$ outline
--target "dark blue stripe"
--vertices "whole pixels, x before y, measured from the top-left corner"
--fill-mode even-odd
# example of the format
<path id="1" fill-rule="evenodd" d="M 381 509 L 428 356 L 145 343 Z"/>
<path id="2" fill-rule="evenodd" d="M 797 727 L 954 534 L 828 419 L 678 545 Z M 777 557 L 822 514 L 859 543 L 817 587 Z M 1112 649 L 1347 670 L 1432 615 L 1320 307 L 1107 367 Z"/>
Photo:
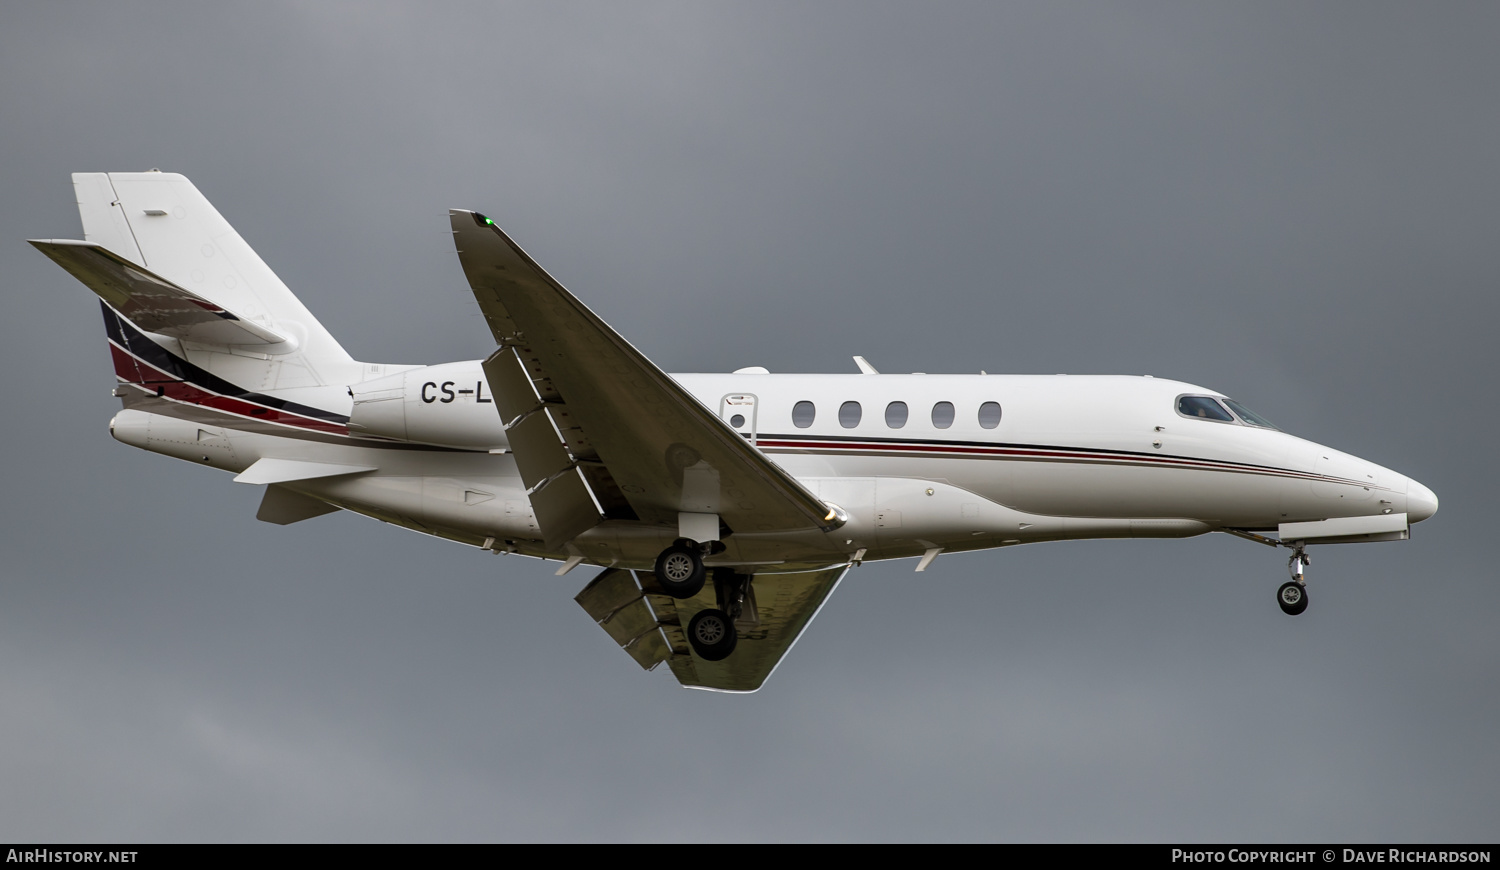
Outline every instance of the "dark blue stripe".
<path id="1" fill-rule="evenodd" d="M 245 390 L 171 353 L 147 337 L 129 321 L 101 300 L 101 306 L 109 338 L 132 354 L 178 379 L 208 391 L 289 413 L 340 424 L 346 424 L 349 417 L 337 413 Z"/>

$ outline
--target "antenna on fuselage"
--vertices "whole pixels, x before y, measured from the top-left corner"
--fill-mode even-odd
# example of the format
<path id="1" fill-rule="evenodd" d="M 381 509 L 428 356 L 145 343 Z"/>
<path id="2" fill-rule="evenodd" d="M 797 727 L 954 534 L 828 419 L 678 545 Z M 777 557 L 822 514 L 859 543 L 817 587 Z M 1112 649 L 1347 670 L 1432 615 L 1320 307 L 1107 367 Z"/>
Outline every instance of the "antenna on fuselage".
<path id="1" fill-rule="evenodd" d="M 880 374 L 863 356 L 855 355 L 853 359 L 862 374 L 871 375 Z"/>

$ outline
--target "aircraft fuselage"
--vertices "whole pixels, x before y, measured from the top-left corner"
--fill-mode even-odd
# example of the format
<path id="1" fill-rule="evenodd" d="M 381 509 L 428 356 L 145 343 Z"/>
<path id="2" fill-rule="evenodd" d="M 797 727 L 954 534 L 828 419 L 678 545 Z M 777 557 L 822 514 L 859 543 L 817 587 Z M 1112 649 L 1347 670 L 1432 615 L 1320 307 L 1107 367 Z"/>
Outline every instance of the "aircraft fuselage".
<path id="1" fill-rule="evenodd" d="M 1282 523 L 1405 514 L 1415 523 L 1436 511 L 1436 499 L 1423 485 L 1389 469 L 1274 429 L 1181 414 L 1180 397 L 1221 395 L 1191 384 L 1146 376 L 845 374 L 676 374 L 676 381 L 822 499 L 847 511 L 849 520 L 833 532 L 780 533 L 727 528 L 722 550 L 705 561 L 771 573 L 856 560 L 878 560 L 1064 539 L 1190 536 L 1223 529 L 1274 531 Z M 147 396 L 117 417 L 111 428 L 116 438 L 139 447 L 239 473 L 267 456 L 375 469 L 365 474 L 287 482 L 296 491 L 399 525 L 498 551 L 645 570 L 678 530 L 624 519 L 609 519 L 558 552 L 545 547 L 478 360 L 409 369 L 341 391 L 325 390 L 311 401 L 350 420 L 347 435 L 319 436 L 247 418 L 260 432 L 197 423 L 192 404 Z"/>

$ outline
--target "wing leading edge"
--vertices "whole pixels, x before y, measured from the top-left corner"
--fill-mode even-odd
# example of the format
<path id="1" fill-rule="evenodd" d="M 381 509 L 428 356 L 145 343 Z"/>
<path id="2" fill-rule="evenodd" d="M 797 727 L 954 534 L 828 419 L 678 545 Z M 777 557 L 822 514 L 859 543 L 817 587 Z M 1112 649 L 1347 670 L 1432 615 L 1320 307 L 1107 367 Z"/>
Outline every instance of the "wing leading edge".
<path id="1" fill-rule="evenodd" d="M 831 530 L 841 524 L 834 511 L 757 450 L 546 273 L 489 219 L 475 212 L 453 210 L 450 215 L 460 261 L 500 349 L 485 362 L 486 374 L 548 547 L 561 545 L 604 518 L 625 511 L 645 522 L 676 526 L 682 514 L 715 514 L 733 531 Z"/>

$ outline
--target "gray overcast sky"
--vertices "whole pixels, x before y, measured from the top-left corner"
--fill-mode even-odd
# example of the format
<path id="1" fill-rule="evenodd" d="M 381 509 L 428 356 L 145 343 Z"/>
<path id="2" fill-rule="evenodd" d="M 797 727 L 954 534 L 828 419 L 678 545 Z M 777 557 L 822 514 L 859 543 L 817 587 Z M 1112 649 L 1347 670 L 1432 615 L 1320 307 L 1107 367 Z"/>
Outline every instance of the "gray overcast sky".
<path id="1" fill-rule="evenodd" d="M 1500 605 L 1493 540 L 1499 170 L 1500 6 L 1490 3 L 693 3 L 323 3 L 10 3 L 0 8 L 0 252 L 7 305 L 0 348 L 14 382 L 0 458 L 0 838 L 14 840 L 1493 840 L 1500 825 Z M 81 236 L 68 173 L 156 168 L 188 174 L 358 359 L 422 364 L 481 356 L 491 347 L 446 235 L 447 207 L 482 209 L 641 349 L 670 371 L 853 371 L 852 353 L 887 371 L 1119 372 L 1178 377 L 1233 394 L 1291 431 L 1408 473 L 1437 491 L 1443 508 L 1406 543 L 1316 550 L 1308 614 L 1288 620 L 1273 603 L 1285 555 L 1222 535 L 1177 542 L 1083 542 L 941 558 L 921 576 L 907 563 L 863 566 L 850 577 L 763 693 L 743 698 L 682 691 L 667 673 L 642 674 L 570 600 L 588 577 L 423 538 L 345 514 L 280 529 L 253 520 L 259 489 L 109 440 L 112 374 L 93 296 L 21 240 Z"/>

